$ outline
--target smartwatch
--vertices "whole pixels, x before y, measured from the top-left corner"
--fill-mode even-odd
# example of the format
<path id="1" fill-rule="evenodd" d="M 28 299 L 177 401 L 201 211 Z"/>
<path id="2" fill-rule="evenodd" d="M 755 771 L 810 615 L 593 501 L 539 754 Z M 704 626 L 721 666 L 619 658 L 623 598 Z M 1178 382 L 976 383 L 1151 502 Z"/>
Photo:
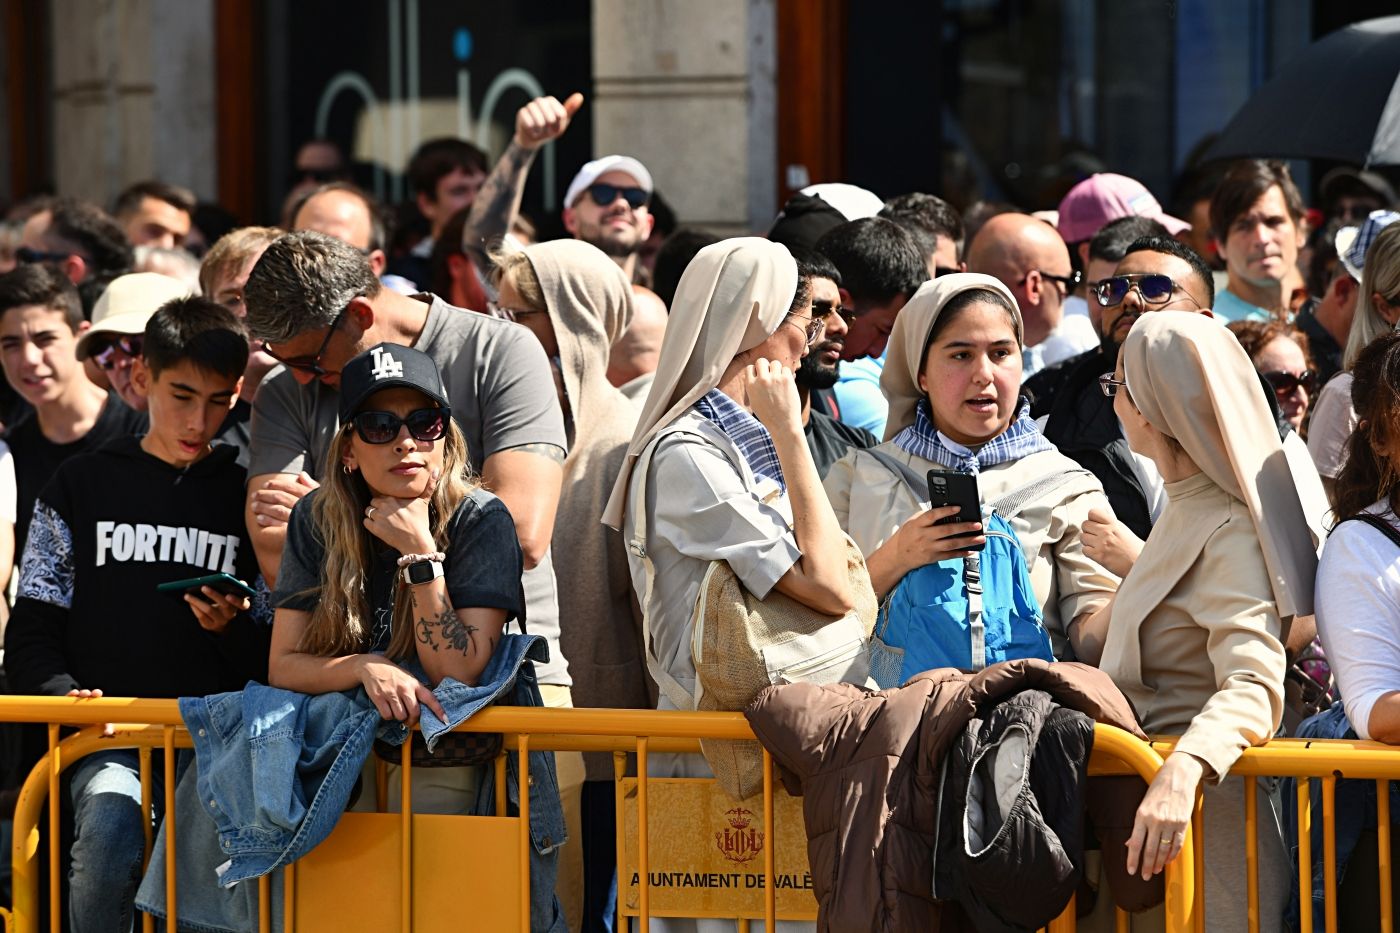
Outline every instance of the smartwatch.
<path id="1" fill-rule="evenodd" d="M 445 576 L 442 562 L 436 560 L 424 559 L 407 564 L 404 569 L 405 580 L 411 585 L 417 585 L 429 583 L 436 579 Z"/>

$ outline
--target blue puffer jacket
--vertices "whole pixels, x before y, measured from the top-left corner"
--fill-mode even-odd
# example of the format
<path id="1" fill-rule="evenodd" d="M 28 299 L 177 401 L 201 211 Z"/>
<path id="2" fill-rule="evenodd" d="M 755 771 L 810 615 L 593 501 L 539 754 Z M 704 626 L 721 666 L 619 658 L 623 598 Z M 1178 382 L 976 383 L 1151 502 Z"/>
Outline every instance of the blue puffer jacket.
<path id="1" fill-rule="evenodd" d="M 409 734 L 403 724 L 382 720 L 363 690 L 312 696 L 250 683 L 243 691 L 180 700 L 181 713 L 196 745 L 198 799 L 217 833 L 217 853 L 209 843 L 207 866 L 219 865 L 219 878 L 224 889 L 270 872 L 300 858 L 328 836 L 347 805 L 376 736 L 398 746 Z M 538 635 L 505 634 L 484 671 L 479 686 L 472 687 L 448 678 L 433 691 L 448 715 L 445 723 L 423 707 L 420 726 L 430 751 L 441 736 L 492 702 L 521 706 L 542 706 L 531 662 L 548 658 L 547 642 Z M 567 839 L 552 752 L 530 753 L 530 801 L 532 930 L 564 930 L 562 915 L 553 896 L 558 848 Z M 227 924 L 219 893 L 211 887 L 203 898 L 184 883 L 178 888 L 182 927 L 188 920 L 205 929 L 238 929 L 239 923 Z M 473 815 L 495 815 L 495 768 L 485 768 Z M 164 908 L 163 891 L 148 890 L 153 878 L 164 876 L 153 857 L 139 900 Z M 518 755 L 507 755 L 507 796 L 513 811 L 519 802 Z M 189 829 L 208 820 L 177 812 L 182 849 L 195 843 Z"/>

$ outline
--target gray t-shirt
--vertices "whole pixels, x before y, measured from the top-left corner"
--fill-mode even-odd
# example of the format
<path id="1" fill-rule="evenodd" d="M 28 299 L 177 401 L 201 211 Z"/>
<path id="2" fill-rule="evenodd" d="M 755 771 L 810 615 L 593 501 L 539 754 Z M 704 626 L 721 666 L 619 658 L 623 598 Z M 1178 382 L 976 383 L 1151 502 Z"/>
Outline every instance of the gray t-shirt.
<path id="1" fill-rule="evenodd" d="M 454 307 L 431 295 L 414 296 L 430 303 L 426 323 L 414 346 L 434 359 L 441 371 L 455 421 L 464 433 L 472 466 L 478 469 L 493 453 L 538 442 L 567 449 L 564 425 L 547 356 L 535 338 L 521 325 Z M 253 404 L 250 476 L 305 471 L 318 480 L 324 472 L 331 441 L 339 427 L 337 390 L 317 381 L 303 387 L 285 367 L 274 367 L 259 387 Z M 523 577 L 530 631 L 548 638 L 551 661 L 535 666 L 540 684 L 570 685 L 571 681 L 559 644 L 559 608 L 551 554 L 546 557 Z"/>

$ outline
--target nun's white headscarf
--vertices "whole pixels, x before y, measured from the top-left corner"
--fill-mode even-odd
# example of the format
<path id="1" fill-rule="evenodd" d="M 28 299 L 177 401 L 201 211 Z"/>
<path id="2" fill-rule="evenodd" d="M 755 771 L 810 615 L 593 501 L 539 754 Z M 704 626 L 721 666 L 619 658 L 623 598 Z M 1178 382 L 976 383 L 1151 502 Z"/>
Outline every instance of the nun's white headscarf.
<path id="1" fill-rule="evenodd" d="M 1154 428 L 1174 439 L 1213 482 L 1248 507 L 1269 572 L 1279 613 L 1282 618 L 1312 613 L 1318 548 L 1326 533 L 1317 523 L 1321 512 L 1303 501 L 1308 477 L 1295 477 L 1255 367 L 1232 334 L 1205 315 L 1166 312 L 1145 315 L 1133 325 L 1120 354 L 1132 402 Z M 1128 606 L 1115 606 L 1115 625 Z"/>
<path id="2" fill-rule="evenodd" d="M 703 248 L 692 260 L 681 277 L 670 312 L 657 370 L 624 462 L 603 517 L 604 524 L 620 528 L 634 463 L 655 435 L 718 384 L 736 355 L 760 345 L 781 326 L 796 294 L 798 279 L 796 263 L 785 246 L 762 238 L 732 238 Z"/>
<path id="3" fill-rule="evenodd" d="M 970 290 L 990 291 L 1000 296 L 1011 310 L 1018 346 L 1024 343 L 1022 318 L 1015 298 L 1000 280 L 988 275 L 973 273 L 957 273 L 938 277 L 925 282 L 909 299 L 897 316 L 888 341 L 888 351 L 880 382 L 881 388 L 890 404 L 884 439 L 889 440 L 914 422 L 919 401 L 926 398 L 917 381 L 924 367 L 924 357 L 929 335 L 946 307 L 954 297 Z"/>

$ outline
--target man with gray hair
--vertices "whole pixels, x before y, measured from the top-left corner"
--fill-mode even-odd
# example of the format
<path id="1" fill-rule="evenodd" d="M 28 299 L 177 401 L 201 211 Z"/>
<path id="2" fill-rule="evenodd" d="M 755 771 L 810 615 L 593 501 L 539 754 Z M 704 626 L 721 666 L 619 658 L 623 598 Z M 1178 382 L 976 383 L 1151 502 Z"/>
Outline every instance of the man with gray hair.
<path id="1" fill-rule="evenodd" d="M 565 431 L 548 360 L 536 339 L 521 325 L 450 306 L 434 295 L 405 296 L 380 285 L 365 254 L 341 239 L 308 230 L 280 236 L 262 254 L 243 289 L 249 330 L 280 363 L 265 379 L 254 400 L 246 519 L 262 571 L 270 586 L 275 582 L 291 509 L 321 479 L 332 438 L 340 426 L 337 411 L 340 370 L 350 358 L 381 342 L 412 346 L 432 357 L 442 372 L 453 415 L 465 435 L 472 467 L 480 473 L 485 486 L 505 503 L 513 515 L 527 570 L 523 577 L 530 632 L 547 637 L 551 662 L 536 667 L 546 705 L 568 705 L 569 674 L 558 644 L 559 614 L 549 551 L 566 447 Z"/>

